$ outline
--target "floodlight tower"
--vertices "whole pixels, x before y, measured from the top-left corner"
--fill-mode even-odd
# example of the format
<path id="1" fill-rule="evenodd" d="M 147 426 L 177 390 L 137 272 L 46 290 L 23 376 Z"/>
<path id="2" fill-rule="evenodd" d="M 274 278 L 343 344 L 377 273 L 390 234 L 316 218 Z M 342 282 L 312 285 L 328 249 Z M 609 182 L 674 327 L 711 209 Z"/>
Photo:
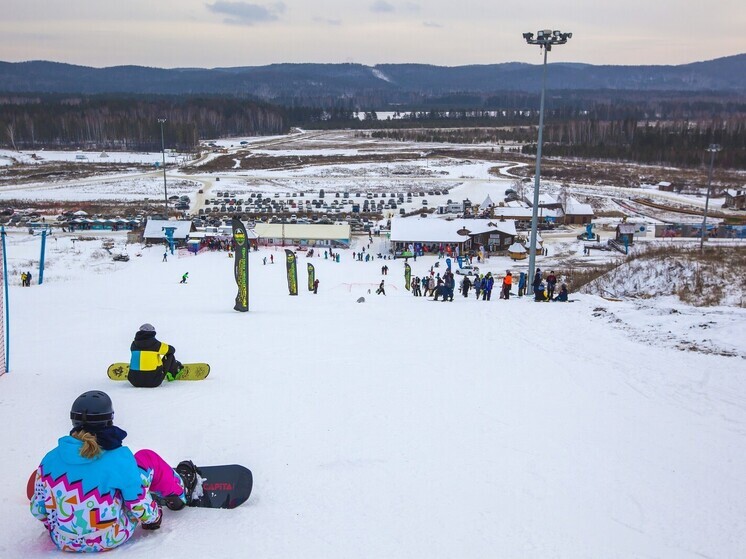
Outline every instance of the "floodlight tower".
<path id="1" fill-rule="evenodd" d="M 533 197 L 529 259 L 528 281 L 533 282 L 535 271 L 536 245 L 537 240 L 540 173 L 543 133 L 544 112 L 546 81 L 547 54 L 554 45 L 564 44 L 572 37 L 572 33 L 565 33 L 558 30 L 539 30 L 534 39 L 534 33 L 523 33 L 523 37 L 529 45 L 538 45 L 544 50 L 542 84 L 540 107 L 540 117 L 538 135 L 534 189 Z"/>
<path id="2" fill-rule="evenodd" d="M 169 219 L 168 214 L 168 198 L 167 191 L 166 174 L 165 151 L 164 135 L 163 126 L 167 119 L 165 118 L 159 118 L 158 121 L 160 123 L 162 144 L 162 160 L 163 170 L 164 190 L 165 212 L 165 217 L 167 221 Z"/>
<path id="3" fill-rule="evenodd" d="M 701 235 L 700 244 L 700 252 L 703 251 L 703 245 L 706 232 L 706 228 L 707 216 L 711 187 L 712 174 L 715 155 L 717 152 L 721 150 L 721 146 L 717 144 L 712 144 L 705 150 L 711 154 L 708 176 L 708 183 L 706 197 Z"/>

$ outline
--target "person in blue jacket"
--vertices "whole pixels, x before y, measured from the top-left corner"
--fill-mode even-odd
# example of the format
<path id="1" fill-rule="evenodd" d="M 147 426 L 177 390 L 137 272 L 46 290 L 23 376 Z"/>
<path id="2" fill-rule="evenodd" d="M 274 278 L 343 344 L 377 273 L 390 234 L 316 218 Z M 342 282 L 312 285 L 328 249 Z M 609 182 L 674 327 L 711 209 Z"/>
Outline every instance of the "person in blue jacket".
<path id="1" fill-rule="evenodd" d="M 522 297 L 526 292 L 526 273 L 522 272 L 520 272 L 519 278 L 518 289 L 518 293 L 519 297 Z"/>
<path id="2" fill-rule="evenodd" d="M 491 300 L 491 294 L 494 284 L 494 279 L 492 275 L 488 272 L 482 282 L 482 300 Z"/>
<path id="3" fill-rule="evenodd" d="M 566 302 L 568 301 L 568 291 L 567 287 L 565 283 L 562 283 L 558 295 L 554 297 L 553 301 Z"/>
<path id="4" fill-rule="evenodd" d="M 183 461 L 174 470 L 153 450 L 141 450 L 134 454 L 122 442 L 128 433 L 113 425 L 114 413 L 110 397 L 102 391 L 87 391 L 75 400 L 70 411 L 73 428 L 69 435 L 59 439 L 58 446 L 45 455 L 35 473 L 33 494 L 30 504 L 31 514 L 42 522 L 54 544 L 62 551 L 85 552 L 108 551 L 128 541 L 139 523 L 145 529 L 155 530 L 161 526 L 162 514 L 157 498 L 170 509 L 179 510 L 201 496 L 201 478 L 198 470 L 191 461 Z"/>

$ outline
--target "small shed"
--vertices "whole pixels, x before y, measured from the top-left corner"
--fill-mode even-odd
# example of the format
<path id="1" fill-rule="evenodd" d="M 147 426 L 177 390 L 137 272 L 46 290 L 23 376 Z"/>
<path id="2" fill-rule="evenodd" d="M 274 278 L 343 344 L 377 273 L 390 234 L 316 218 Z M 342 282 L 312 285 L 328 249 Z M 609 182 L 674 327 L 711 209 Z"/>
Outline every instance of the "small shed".
<path id="1" fill-rule="evenodd" d="M 508 249 L 508 253 L 509 257 L 513 260 L 524 260 L 527 256 L 527 252 L 523 245 L 515 241 Z"/>
<path id="2" fill-rule="evenodd" d="M 633 243 L 634 236 L 636 232 L 636 228 L 635 224 L 625 223 L 619 223 L 616 228 L 616 235 L 615 237 L 616 241 L 625 245 L 632 245 Z"/>

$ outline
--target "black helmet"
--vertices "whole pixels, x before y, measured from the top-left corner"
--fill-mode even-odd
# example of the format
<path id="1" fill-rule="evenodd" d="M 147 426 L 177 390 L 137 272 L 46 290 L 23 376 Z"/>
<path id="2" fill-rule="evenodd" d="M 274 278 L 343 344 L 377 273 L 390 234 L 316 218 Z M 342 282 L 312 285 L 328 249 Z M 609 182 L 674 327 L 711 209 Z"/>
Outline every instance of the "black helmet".
<path id="1" fill-rule="evenodd" d="M 113 406 L 110 397 L 104 392 L 95 390 L 86 392 L 79 396 L 74 402 L 70 412 L 70 416 L 74 428 L 88 427 L 105 427 L 113 424 Z"/>

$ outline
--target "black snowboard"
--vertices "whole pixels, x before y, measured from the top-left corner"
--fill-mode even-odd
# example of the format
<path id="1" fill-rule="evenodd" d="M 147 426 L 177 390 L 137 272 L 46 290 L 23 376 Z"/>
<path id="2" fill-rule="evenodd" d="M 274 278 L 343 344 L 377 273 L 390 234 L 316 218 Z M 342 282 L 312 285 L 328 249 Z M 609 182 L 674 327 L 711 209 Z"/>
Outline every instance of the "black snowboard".
<path id="1" fill-rule="evenodd" d="M 251 493 L 253 485 L 253 479 L 252 472 L 244 466 L 234 464 L 232 465 L 206 466 L 198 466 L 199 472 L 205 480 L 202 487 L 204 495 L 199 499 L 192 502 L 191 506 L 205 508 L 223 508 L 230 509 L 238 507 L 248 499 Z"/>

